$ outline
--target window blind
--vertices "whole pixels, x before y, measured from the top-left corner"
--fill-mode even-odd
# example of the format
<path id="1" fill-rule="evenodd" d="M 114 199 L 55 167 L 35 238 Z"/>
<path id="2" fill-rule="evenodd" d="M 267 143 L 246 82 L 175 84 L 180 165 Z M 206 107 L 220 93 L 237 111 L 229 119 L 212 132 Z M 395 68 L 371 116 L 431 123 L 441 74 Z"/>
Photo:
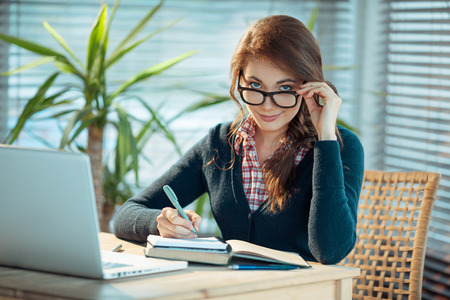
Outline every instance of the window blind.
<path id="1" fill-rule="evenodd" d="M 5 136 L 6 136 L 8 128 L 7 126 L 8 110 L 8 95 L 6 91 L 8 90 L 8 80 L 5 76 L 0 76 L 0 91 L 2 91 L 0 94 L 0 139 Z M 9 19 L 8 17 L 9 13 L 9 3 L 0 3 L 0 32 L 9 32 Z M 0 70 L 7 70 L 9 67 L 8 61 L 9 57 L 8 53 L 9 47 L 5 43 L 0 43 Z"/>
<path id="2" fill-rule="evenodd" d="M 198 54 L 140 85 L 132 91 L 143 98 L 154 108 L 161 107 L 160 113 L 167 120 L 174 116 L 184 108 L 204 97 L 198 91 L 228 95 L 229 85 L 229 65 L 233 51 L 245 30 L 253 21 L 271 14 L 289 14 L 307 23 L 314 9 L 318 7 L 319 11 L 314 33 L 321 46 L 324 65 L 331 68 L 355 66 L 355 54 L 354 40 L 355 23 L 354 8 L 357 0 L 323 1 L 257 1 L 167 0 L 142 35 L 165 26 L 178 18 L 182 19 L 172 27 L 142 44 L 111 69 L 107 76 L 112 88 L 144 68 L 191 50 L 198 50 Z M 84 61 L 88 34 L 101 2 L 96 0 L 72 1 L 50 0 L 43 1 L 33 0 L 3 1 L 3 7 L 8 6 L 9 18 L 2 18 L 2 31 L 26 39 L 43 43 L 49 47 L 60 49 L 58 45 L 40 23 L 45 20 L 61 34 L 80 59 Z M 169 124 L 184 152 L 208 132 L 209 128 L 220 122 L 232 121 L 236 115 L 235 106 L 231 102 L 187 115 Z M 8 128 L 12 128 L 27 100 L 32 96 L 36 89 L 55 68 L 51 65 L 47 65 L 9 77 L 1 88 L 8 96 Z M 158 1 L 154 0 L 129 0 L 121 2 L 113 23 L 109 42 L 112 49 Z M 142 163 L 140 179 L 144 185 L 152 181 L 179 158 L 172 145 L 161 136 L 153 136 L 145 150 L 151 158 L 151 164 Z M 325 72 L 326 78 L 336 85 L 344 101 L 339 116 L 354 126 L 354 93 L 351 82 L 354 78 L 354 70 L 350 69 Z M 19 145 L 43 147 L 42 142 L 33 137 L 40 136 L 47 146 L 57 147 L 60 135 L 55 123 L 39 121 L 29 124 L 27 131 L 18 141 Z M 34 54 L 0 42 L 0 47 L 8 47 L 9 70 L 37 58 Z M 107 150 L 113 148 L 112 142 L 113 132 L 107 132 L 105 143 Z M 73 84 L 68 77 L 58 78 L 59 85 Z M 108 0 L 110 10 L 114 1 Z M 135 114 L 141 114 L 137 106 Z M 2 71 L 7 70 L 6 66 L 2 65 Z M 133 109 L 129 103 L 126 109 Z"/>
<path id="3" fill-rule="evenodd" d="M 450 1 L 397 1 L 386 1 L 388 7 L 386 24 L 387 40 L 385 51 L 386 59 L 384 77 L 385 86 L 384 113 L 383 123 L 384 129 L 384 142 L 380 146 L 380 151 L 384 153 L 384 168 L 388 170 L 421 170 L 441 173 L 442 177 L 433 212 L 428 239 L 428 247 L 424 277 L 424 299 L 430 299 L 438 295 L 450 297 L 448 266 L 450 249 L 450 101 Z"/>

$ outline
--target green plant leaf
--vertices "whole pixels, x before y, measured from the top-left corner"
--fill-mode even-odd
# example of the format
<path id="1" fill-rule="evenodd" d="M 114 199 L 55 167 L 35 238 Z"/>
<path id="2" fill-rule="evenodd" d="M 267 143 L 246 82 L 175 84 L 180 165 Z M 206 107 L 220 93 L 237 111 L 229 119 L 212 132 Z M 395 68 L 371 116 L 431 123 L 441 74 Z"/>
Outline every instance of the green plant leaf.
<path id="1" fill-rule="evenodd" d="M 133 76 L 126 81 L 112 94 L 108 98 L 106 102 L 109 106 L 116 96 L 117 96 L 123 92 L 128 88 L 133 85 L 137 83 L 154 75 L 156 75 L 196 53 L 196 51 L 190 51 L 176 57 L 150 67 L 144 70 Z"/>
<path id="2" fill-rule="evenodd" d="M 64 57 L 64 55 L 56 51 L 33 42 L 7 35 L 0 33 L 0 39 L 4 40 L 4 41 L 9 43 L 14 44 L 22 48 L 35 53 L 46 56 L 49 56 Z"/>
<path id="3" fill-rule="evenodd" d="M 87 72 L 90 72 L 94 63 L 101 41 L 104 35 L 105 25 L 105 21 L 107 14 L 107 5 L 103 4 L 101 9 L 96 19 L 93 24 L 89 40 L 87 52 L 88 53 L 87 58 Z"/>
<path id="4" fill-rule="evenodd" d="M 150 138 L 156 131 L 156 129 L 151 125 L 155 122 L 154 118 L 150 118 L 147 122 L 144 122 L 140 120 L 136 120 L 141 123 L 142 123 L 142 126 L 139 132 L 135 137 L 135 138 L 137 145 L 138 152 L 140 156 L 141 157 L 148 162 L 151 163 L 149 158 L 145 156 L 142 152 L 142 150 Z M 130 115 L 129 117 L 135 119 L 137 119 L 135 117 Z"/>
<path id="5" fill-rule="evenodd" d="M 33 118 L 33 121 L 47 120 L 52 119 L 57 119 L 63 116 L 74 112 L 78 110 L 76 109 L 68 109 L 70 110 L 66 110 L 59 112 L 46 116 Z M 52 104 L 52 107 L 57 107 L 63 105 L 69 104 L 73 102 L 73 100 L 63 100 Z"/>
<path id="6" fill-rule="evenodd" d="M 319 9 L 320 8 L 316 7 L 312 10 L 310 18 L 307 24 L 307 28 L 312 32 L 316 23 L 319 10 Z"/>
<path id="7" fill-rule="evenodd" d="M 136 97 L 136 98 L 149 112 L 152 116 L 152 121 L 156 122 L 157 125 L 160 130 L 164 133 L 166 138 L 170 141 L 171 141 L 175 148 L 178 154 L 181 154 L 182 152 L 178 145 L 172 132 L 168 129 L 166 125 L 163 124 L 162 119 L 158 116 L 157 112 L 150 107 L 142 98 Z"/>
<path id="8" fill-rule="evenodd" d="M 74 112 L 78 110 L 76 109 L 70 109 L 68 110 L 64 110 L 64 111 L 53 114 L 45 118 L 46 119 L 57 119 L 63 116 Z M 70 102 L 72 102 L 71 100 Z"/>
<path id="9" fill-rule="evenodd" d="M 104 101 L 107 97 L 106 92 L 106 83 L 105 74 L 106 68 L 104 67 L 109 37 L 109 32 L 112 20 L 113 19 L 119 4 L 118 0 L 114 4 L 109 20 L 107 14 L 108 7 L 105 5 L 103 16 L 99 17 L 99 24 L 98 37 L 99 39 L 97 49 L 94 53 L 92 63 L 87 82 L 87 88 L 89 91 L 86 97 L 91 97 L 89 101 L 91 104 L 94 99 L 97 109 L 102 110 L 104 106 Z"/>
<path id="10" fill-rule="evenodd" d="M 89 110 L 89 112 L 81 116 L 81 118 L 79 121 L 79 125 L 77 129 L 74 133 L 70 139 L 67 144 L 69 145 L 73 143 L 76 138 L 87 128 L 95 121 L 96 121 L 96 118 L 94 114 L 93 115 L 91 110 Z"/>
<path id="11" fill-rule="evenodd" d="M 195 212 L 201 216 L 203 216 L 204 212 L 205 205 L 208 203 L 209 199 L 209 197 L 207 193 L 205 193 L 198 198 L 197 199 L 195 203 Z"/>
<path id="12" fill-rule="evenodd" d="M 54 65 L 62 72 L 66 74 L 72 74 L 77 76 L 84 80 L 84 75 L 73 65 L 65 58 L 63 58 L 57 57 L 54 62 Z"/>
<path id="13" fill-rule="evenodd" d="M 138 150 L 143 147 L 145 143 L 154 131 L 150 129 L 155 120 L 153 119 L 155 118 L 151 118 L 149 121 L 142 125 L 142 127 L 136 137 L 136 140 L 138 144 Z"/>
<path id="14" fill-rule="evenodd" d="M 323 68 L 323 70 L 329 71 L 346 70 L 350 70 L 358 68 L 358 66 L 357 65 L 349 66 L 344 66 L 328 65 L 324 65 Z"/>
<path id="15" fill-rule="evenodd" d="M 13 70 L 7 71 L 8 72 L 4 72 L 0 75 L 6 76 L 9 76 L 23 71 L 37 67 L 41 65 L 55 61 L 55 57 L 53 56 L 45 56 L 40 58 L 39 58 L 36 60 L 21 66 Z"/>
<path id="16" fill-rule="evenodd" d="M 126 54 L 144 42 L 148 40 L 155 35 L 169 28 L 179 21 L 181 18 L 176 20 L 170 24 L 151 33 L 147 36 L 133 43 L 127 47 L 117 48 L 114 51 L 107 59 L 105 64 L 105 68 L 109 68 L 119 60 Z"/>
<path id="17" fill-rule="evenodd" d="M 17 122 L 13 129 L 10 132 L 4 142 L 11 144 L 15 141 L 22 130 L 26 122 L 30 119 L 32 115 L 39 111 L 43 109 L 42 103 L 45 99 L 45 95 L 57 77 L 61 73 L 57 72 L 48 77 L 47 79 L 39 88 L 35 95 L 28 101 Z"/>
<path id="18" fill-rule="evenodd" d="M 116 0 L 112 9 L 110 16 L 107 21 L 105 33 L 101 44 L 102 48 L 101 59 L 101 69 L 103 70 L 102 74 L 107 68 L 108 67 L 103 67 L 105 64 L 105 59 L 108 43 L 109 34 L 111 26 L 113 20 L 119 5 L 120 0 Z M 106 95 L 104 95 L 105 99 Z"/>
<path id="19" fill-rule="evenodd" d="M 60 36 L 58 32 L 51 27 L 50 24 L 45 21 L 44 20 L 43 25 L 45 28 L 54 38 L 67 52 L 85 71 L 85 67 L 81 62 L 76 56 L 69 46 L 62 37 L 63 36 Z"/>
<path id="20" fill-rule="evenodd" d="M 76 148 L 81 152 L 86 153 L 86 148 L 76 143 Z"/>
<path id="21" fill-rule="evenodd" d="M 130 42 L 135 36 L 141 32 L 148 22 L 156 12 L 160 9 L 164 2 L 164 0 L 161 0 L 140 22 L 133 28 L 130 32 L 121 42 L 113 52 L 118 52 Z"/>
<path id="22" fill-rule="evenodd" d="M 127 161 L 130 160 L 131 169 L 135 170 L 136 181 L 138 181 L 138 152 L 135 140 L 131 129 L 131 125 L 128 119 L 128 113 L 123 106 L 118 103 L 114 103 L 114 108 L 118 115 L 118 134 L 116 150 L 116 168 L 118 171 L 117 175 L 121 177 L 119 178 L 124 178 L 127 172 Z"/>
<path id="23" fill-rule="evenodd" d="M 110 17 L 108 19 L 106 30 L 108 34 L 110 29 L 110 28 L 116 12 L 119 6 L 120 0 L 116 0 L 111 11 Z"/>
<path id="24" fill-rule="evenodd" d="M 119 6 L 120 0 L 116 0 L 111 11 L 111 13 L 107 21 L 105 33 L 104 38 L 104 45 L 105 55 L 103 55 L 103 59 L 105 58 L 108 41 L 109 34 L 111 26 L 113 20 L 117 10 Z"/>
<path id="25" fill-rule="evenodd" d="M 74 139 L 69 139 L 70 135 L 74 128 L 76 124 L 86 116 L 92 112 L 91 109 L 84 108 L 84 109 L 79 110 L 70 117 L 65 127 L 64 128 L 59 147 L 60 149 L 64 149 L 65 146 L 69 144 L 69 141 Z"/>
<path id="26" fill-rule="evenodd" d="M 40 106 L 37 106 L 37 110 L 40 111 L 44 110 L 51 107 L 62 104 L 63 103 L 69 103 L 72 101 L 66 100 L 61 100 L 60 102 L 54 103 L 54 101 L 58 98 L 63 95 L 71 89 L 68 86 L 60 91 L 48 97 L 43 99 Z"/>

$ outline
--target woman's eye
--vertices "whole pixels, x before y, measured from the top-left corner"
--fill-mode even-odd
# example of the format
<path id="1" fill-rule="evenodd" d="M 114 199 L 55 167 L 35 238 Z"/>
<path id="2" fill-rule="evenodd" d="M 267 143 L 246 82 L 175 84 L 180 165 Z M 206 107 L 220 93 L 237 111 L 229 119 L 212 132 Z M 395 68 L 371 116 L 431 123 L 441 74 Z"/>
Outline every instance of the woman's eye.
<path id="1" fill-rule="evenodd" d="M 260 84 L 256 82 L 251 82 L 250 85 L 251 88 L 259 89 L 261 88 L 261 84 Z"/>
<path id="2" fill-rule="evenodd" d="M 287 85 L 283 85 L 281 86 L 280 87 L 280 91 L 289 91 L 293 88 L 291 86 Z"/>

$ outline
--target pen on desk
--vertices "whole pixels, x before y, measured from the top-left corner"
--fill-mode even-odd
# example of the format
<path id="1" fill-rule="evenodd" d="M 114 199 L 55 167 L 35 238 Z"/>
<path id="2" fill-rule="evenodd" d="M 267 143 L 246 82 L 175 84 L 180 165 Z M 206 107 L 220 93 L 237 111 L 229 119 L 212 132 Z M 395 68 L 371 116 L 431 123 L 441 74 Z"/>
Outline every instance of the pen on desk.
<path id="1" fill-rule="evenodd" d="M 115 252 L 116 252 L 120 250 L 122 246 L 123 245 L 119 244 L 117 245 L 110 251 Z"/>
<path id="2" fill-rule="evenodd" d="M 180 205 L 176 196 L 173 190 L 168 185 L 164 185 L 163 188 L 164 191 L 181 216 L 185 219 L 192 223 Z M 193 226 L 192 231 L 193 232 L 197 235 L 197 232 Z"/>
<path id="3" fill-rule="evenodd" d="M 228 268 L 235 270 L 286 270 L 299 269 L 299 267 L 294 265 L 243 265 L 233 264 L 235 265 L 230 265 Z"/>

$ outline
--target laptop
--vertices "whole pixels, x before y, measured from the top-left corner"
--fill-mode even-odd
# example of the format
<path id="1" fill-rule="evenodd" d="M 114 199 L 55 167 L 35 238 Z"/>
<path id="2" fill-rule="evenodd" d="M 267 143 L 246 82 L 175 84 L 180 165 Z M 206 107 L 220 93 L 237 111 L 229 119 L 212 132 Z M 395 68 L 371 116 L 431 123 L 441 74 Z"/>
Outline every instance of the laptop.
<path id="1" fill-rule="evenodd" d="M 89 157 L 85 154 L 58 151 L 21 148 L 0 145 L 0 265 L 99 279 L 108 279 L 183 269 L 187 267 L 187 262 L 148 258 L 142 252 L 142 256 L 108 251 L 101 251 L 99 245 L 99 228 L 93 184 Z"/>

